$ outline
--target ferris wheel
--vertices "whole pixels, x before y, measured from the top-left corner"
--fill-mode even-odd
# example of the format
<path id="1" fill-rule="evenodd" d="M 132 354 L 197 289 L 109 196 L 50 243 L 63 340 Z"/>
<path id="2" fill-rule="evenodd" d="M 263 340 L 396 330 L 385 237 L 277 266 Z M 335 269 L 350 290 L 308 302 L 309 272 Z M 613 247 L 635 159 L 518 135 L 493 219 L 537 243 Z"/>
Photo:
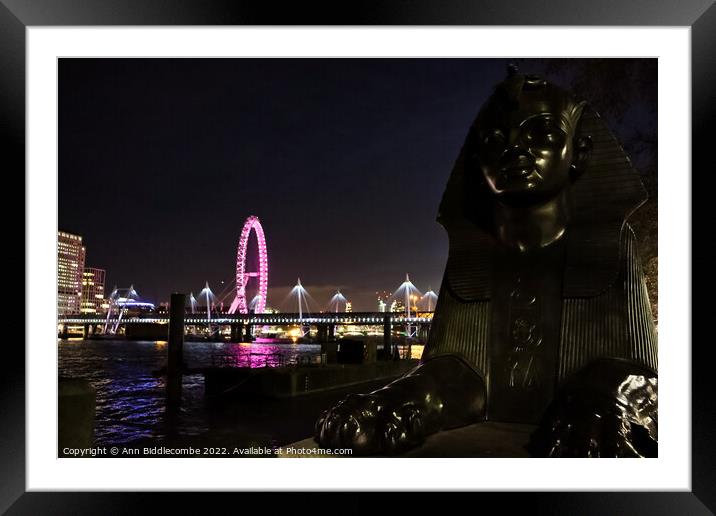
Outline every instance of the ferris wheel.
<path id="1" fill-rule="evenodd" d="M 238 244 L 236 263 L 236 296 L 229 309 L 230 314 L 238 313 L 247 314 L 250 304 L 256 314 L 265 312 L 267 294 L 268 278 L 268 263 L 266 243 L 263 229 L 258 216 L 249 216 L 244 223 Z M 247 259 L 249 239 L 252 231 L 255 233 L 257 241 L 258 259 L 258 271 L 247 271 Z M 247 301 L 246 293 L 248 283 L 252 278 L 256 278 L 258 282 L 258 292 L 251 302 Z"/>

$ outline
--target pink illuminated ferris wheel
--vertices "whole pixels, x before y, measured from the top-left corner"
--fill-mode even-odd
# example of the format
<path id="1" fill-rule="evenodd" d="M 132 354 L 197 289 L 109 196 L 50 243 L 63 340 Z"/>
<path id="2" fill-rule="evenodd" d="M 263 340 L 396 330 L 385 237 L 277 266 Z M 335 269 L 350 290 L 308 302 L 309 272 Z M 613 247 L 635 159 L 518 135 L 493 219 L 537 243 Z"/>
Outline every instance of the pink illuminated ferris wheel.
<path id="1" fill-rule="evenodd" d="M 255 313 L 264 313 L 266 305 L 268 278 L 268 263 L 266 243 L 263 229 L 258 217 L 250 216 L 245 221 L 238 244 L 236 264 L 236 296 L 228 312 L 233 313 L 237 312 L 244 314 L 248 313 L 249 307 L 253 308 Z M 247 271 L 247 258 L 249 238 L 252 230 L 256 234 L 258 246 L 258 271 Z M 246 293 L 248 283 L 252 277 L 258 279 L 258 294 L 248 303 Z"/>

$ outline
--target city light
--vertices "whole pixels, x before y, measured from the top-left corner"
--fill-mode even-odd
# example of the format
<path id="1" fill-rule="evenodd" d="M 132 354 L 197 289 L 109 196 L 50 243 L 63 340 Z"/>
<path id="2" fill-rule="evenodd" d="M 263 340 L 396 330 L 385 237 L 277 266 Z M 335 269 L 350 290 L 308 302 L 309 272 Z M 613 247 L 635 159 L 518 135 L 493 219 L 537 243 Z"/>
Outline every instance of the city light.
<path id="1" fill-rule="evenodd" d="M 406 317 L 410 317 L 410 304 L 411 296 L 415 295 L 420 296 L 422 295 L 420 291 L 416 288 L 410 280 L 409 276 L 406 272 L 406 279 L 394 293 L 392 297 L 396 300 L 405 300 Z"/>
<path id="2" fill-rule="evenodd" d="M 429 312 L 433 310 L 436 305 L 438 297 L 430 288 L 421 298 L 421 303 L 425 309 Z"/>
<path id="3" fill-rule="evenodd" d="M 210 311 L 212 302 L 214 301 L 216 297 L 211 290 L 207 281 L 204 289 L 200 292 L 199 297 L 200 299 L 203 295 L 206 300 L 207 317 L 207 321 L 210 321 L 211 317 L 211 313 Z"/>
<path id="4" fill-rule="evenodd" d="M 308 312 L 308 293 L 304 287 L 302 286 L 300 278 L 298 278 L 297 283 L 293 288 L 289 294 L 289 298 L 295 296 L 298 304 L 298 309 L 299 319 L 303 319 L 303 310 L 305 306 Z"/>
<path id="5" fill-rule="evenodd" d="M 345 309 L 346 302 L 347 304 L 347 300 L 341 293 L 339 289 L 331 299 L 329 303 L 330 310 L 334 312 L 340 312 L 340 305 L 343 304 Z"/>

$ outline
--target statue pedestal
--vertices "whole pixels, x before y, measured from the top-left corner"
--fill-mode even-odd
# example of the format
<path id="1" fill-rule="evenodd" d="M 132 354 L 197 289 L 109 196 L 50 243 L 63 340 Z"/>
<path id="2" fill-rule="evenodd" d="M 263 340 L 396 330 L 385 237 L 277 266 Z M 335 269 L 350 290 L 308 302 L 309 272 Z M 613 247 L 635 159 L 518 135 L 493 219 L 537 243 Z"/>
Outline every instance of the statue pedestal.
<path id="1" fill-rule="evenodd" d="M 501 458 L 510 457 L 530 457 L 525 448 L 529 440 L 530 435 L 536 427 L 531 425 L 485 422 L 464 427 L 440 432 L 429 437 L 424 444 L 417 448 L 409 450 L 397 457 L 432 457 L 436 458 L 457 457 L 482 458 L 487 457 Z M 317 452 L 319 448 L 311 437 L 302 441 L 285 446 L 278 455 L 281 458 L 324 458 L 328 457 L 337 458 L 351 457 L 346 455 L 324 455 Z"/>

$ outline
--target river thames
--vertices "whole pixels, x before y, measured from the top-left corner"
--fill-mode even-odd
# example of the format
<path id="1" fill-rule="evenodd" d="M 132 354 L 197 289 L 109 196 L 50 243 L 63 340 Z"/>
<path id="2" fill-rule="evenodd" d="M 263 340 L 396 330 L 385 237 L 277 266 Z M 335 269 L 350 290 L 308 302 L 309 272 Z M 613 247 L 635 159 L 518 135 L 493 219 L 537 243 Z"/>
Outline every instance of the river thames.
<path id="1" fill-rule="evenodd" d="M 177 443 L 181 444 L 278 446 L 304 439 L 312 434 L 314 424 L 320 413 L 353 392 L 368 392 L 386 384 L 384 379 L 289 399 L 253 398 L 239 400 L 215 398 L 205 395 L 203 373 L 190 373 L 183 376 L 181 408 L 178 415 L 168 420 L 165 408 L 166 383 L 162 370 L 167 361 L 167 342 L 161 341 L 58 339 L 59 377 L 86 378 L 96 390 L 96 408 L 94 434 L 94 446 Z M 184 365 L 188 370 L 206 367 L 248 367 L 257 368 L 286 366 L 320 361 L 321 344 L 295 344 L 266 340 L 249 343 L 184 342 Z M 419 357 L 422 345 L 412 348 L 413 358 Z"/>
<path id="2" fill-rule="evenodd" d="M 182 408 L 177 424 L 168 430 L 163 423 L 165 404 L 165 378 L 157 372 L 166 364 L 166 341 L 153 341 L 58 339 L 59 376 L 64 377 L 87 378 L 96 390 L 95 445 L 121 445 L 144 439 L 163 439 L 168 431 L 184 436 L 199 435 L 209 431 L 212 423 L 204 393 L 203 374 L 184 374 Z M 273 367 L 285 364 L 319 359 L 321 347 L 316 344 L 288 344 L 268 342 L 240 343 L 200 342 L 184 342 L 184 361 L 187 368 L 215 366 Z"/>

